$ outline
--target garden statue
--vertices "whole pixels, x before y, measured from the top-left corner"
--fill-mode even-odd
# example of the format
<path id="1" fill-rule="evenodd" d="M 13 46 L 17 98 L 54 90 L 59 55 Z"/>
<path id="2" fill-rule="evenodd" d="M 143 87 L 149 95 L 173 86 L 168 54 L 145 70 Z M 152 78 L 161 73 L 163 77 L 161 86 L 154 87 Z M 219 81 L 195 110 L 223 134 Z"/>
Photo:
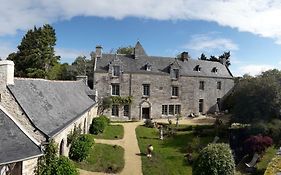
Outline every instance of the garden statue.
<path id="1" fill-rule="evenodd" d="M 147 157 L 150 158 L 152 157 L 153 146 L 150 144 L 149 146 L 148 144 L 147 151 Z"/>
<path id="2" fill-rule="evenodd" d="M 163 126 L 161 124 L 159 127 L 159 139 L 162 140 L 163 140 Z"/>

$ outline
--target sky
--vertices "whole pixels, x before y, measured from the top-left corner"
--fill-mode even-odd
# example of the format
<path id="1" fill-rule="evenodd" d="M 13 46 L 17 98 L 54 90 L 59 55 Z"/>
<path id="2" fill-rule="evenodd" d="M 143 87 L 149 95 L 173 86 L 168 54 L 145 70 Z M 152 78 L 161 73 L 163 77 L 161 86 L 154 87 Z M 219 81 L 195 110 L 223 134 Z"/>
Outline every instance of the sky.
<path id="1" fill-rule="evenodd" d="M 173 57 L 186 50 L 194 60 L 204 53 L 208 56 L 213 55 L 218 56 L 227 51 L 231 51 L 231 64 L 230 69 L 234 76 L 241 76 L 245 74 L 256 75 L 263 71 L 276 68 L 281 70 L 281 0 L 160 0 L 63 0 L 0 0 L 0 58 L 5 58 L 11 53 L 17 51 L 17 47 L 27 30 L 31 29 L 35 26 L 40 26 L 47 23 L 52 25 L 56 29 L 57 43 L 55 47 L 56 54 L 61 56 L 61 62 L 72 63 L 77 56 L 84 55 L 89 58 L 90 52 L 94 51 L 96 45 L 102 45 L 104 52 L 109 52 L 120 47 L 133 46 L 140 41 L 148 55 Z"/>

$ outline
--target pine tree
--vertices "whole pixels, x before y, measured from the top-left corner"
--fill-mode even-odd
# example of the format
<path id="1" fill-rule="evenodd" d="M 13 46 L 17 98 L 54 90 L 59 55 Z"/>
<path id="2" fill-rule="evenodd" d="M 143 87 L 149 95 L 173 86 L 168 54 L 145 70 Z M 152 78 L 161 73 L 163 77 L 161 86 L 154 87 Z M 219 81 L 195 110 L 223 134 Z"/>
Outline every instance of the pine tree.
<path id="1" fill-rule="evenodd" d="M 25 77 L 47 78 L 49 73 L 50 73 L 52 68 L 58 63 L 60 57 L 55 55 L 54 47 L 56 43 L 56 36 L 55 31 L 52 26 L 47 24 L 38 28 L 34 27 L 33 30 L 30 30 L 26 33 L 18 47 L 18 51 L 9 55 L 7 59 L 14 61 L 15 65 L 15 76 Z"/>

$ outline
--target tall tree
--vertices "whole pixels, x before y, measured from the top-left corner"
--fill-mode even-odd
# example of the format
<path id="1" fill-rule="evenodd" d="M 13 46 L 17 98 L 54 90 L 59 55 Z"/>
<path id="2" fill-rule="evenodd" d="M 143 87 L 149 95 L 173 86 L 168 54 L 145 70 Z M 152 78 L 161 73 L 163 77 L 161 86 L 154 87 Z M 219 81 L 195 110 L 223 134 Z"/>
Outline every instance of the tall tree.
<path id="1" fill-rule="evenodd" d="M 47 78 L 51 70 L 58 62 L 60 57 L 55 55 L 54 47 L 56 43 L 56 38 L 55 31 L 52 26 L 47 24 L 40 28 L 35 27 L 31 30 L 26 33 L 18 47 L 18 51 L 9 55 L 7 59 L 14 61 L 15 65 L 15 72 L 16 76 L 25 77 Z"/>
<path id="2" fill-rule="evenodd" d="M 280 119 L 281 109 L 281 84 L 280 86 L 281 78 L 281 72 L 275 69 L 276 70 L 272 70 L 264 72 L 260 75 L 256 77 L 252 77 L 246 76 L 240 79 L 235 87 L 234 92 L 231 97 L 233 100 L 234 106 L 233 110 L 234 114 L 234 121 L 246 123 L 260 120 L 267 121 L 274 119 Z"/>
<path id="3" fill-rule="evenodd" d="M 225 59 L 225 64 L 226 66 L 230 66 L 231 65 L 230 62 L 230 58 L 231 54 L 230 56 L 230 51 L 226 52 L 223 53 L 223 54 L 219 56 L 219 60 L 221 60 Z"/>
<path id="4" fill-rule="evenodd" d="M 130 46 L 126 46 L 128 47 L 119 47 L 116 52 L 116 53 L 120 54 L 124 54 L 129 55 L 133 54 L 134 51 L 134 47 Z"/>
<path id="5" fill-rule="evenodd" d="M 203 52 L 200 57 L 199 56 L 198 60 L 207 60 L 207 58 L 205 54 Z"/>

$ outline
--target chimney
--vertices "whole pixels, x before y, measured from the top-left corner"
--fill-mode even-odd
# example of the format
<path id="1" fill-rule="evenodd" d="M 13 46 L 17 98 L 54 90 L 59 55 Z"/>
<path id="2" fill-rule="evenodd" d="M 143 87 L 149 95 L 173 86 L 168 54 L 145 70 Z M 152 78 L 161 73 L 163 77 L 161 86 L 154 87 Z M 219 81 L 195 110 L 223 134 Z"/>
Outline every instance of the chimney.
<path id="1" fill-rule="evenodd" d="M 76 80 L 79 81 L 84 81 L 82 82 L 86 85 L 88 85 L 88 77 L 84 75 L 80 76 L 76 76 Z"/>
<path id="2" fill-rule="evenodd" d="M 188 61 L 189 57 L 188 52 L 182 52 L 180 58 L 181 61 Z"/>
<path id="3" fill-rule="evenodd" d="M 0 84 L 4 83 L 4 85 L 14 85 L 14 62 L 9 60 L 1 60 L 0 63 L 0 82 L 1 82 Z"/>
<path id="4" fill-rule="evenodd" d="M 96 53 L 95 51 L 96 57 L 97 58 L 101 58 L 102 56 L 102 46 L 101 45 L 97 45 L 96 48 Z"/>

